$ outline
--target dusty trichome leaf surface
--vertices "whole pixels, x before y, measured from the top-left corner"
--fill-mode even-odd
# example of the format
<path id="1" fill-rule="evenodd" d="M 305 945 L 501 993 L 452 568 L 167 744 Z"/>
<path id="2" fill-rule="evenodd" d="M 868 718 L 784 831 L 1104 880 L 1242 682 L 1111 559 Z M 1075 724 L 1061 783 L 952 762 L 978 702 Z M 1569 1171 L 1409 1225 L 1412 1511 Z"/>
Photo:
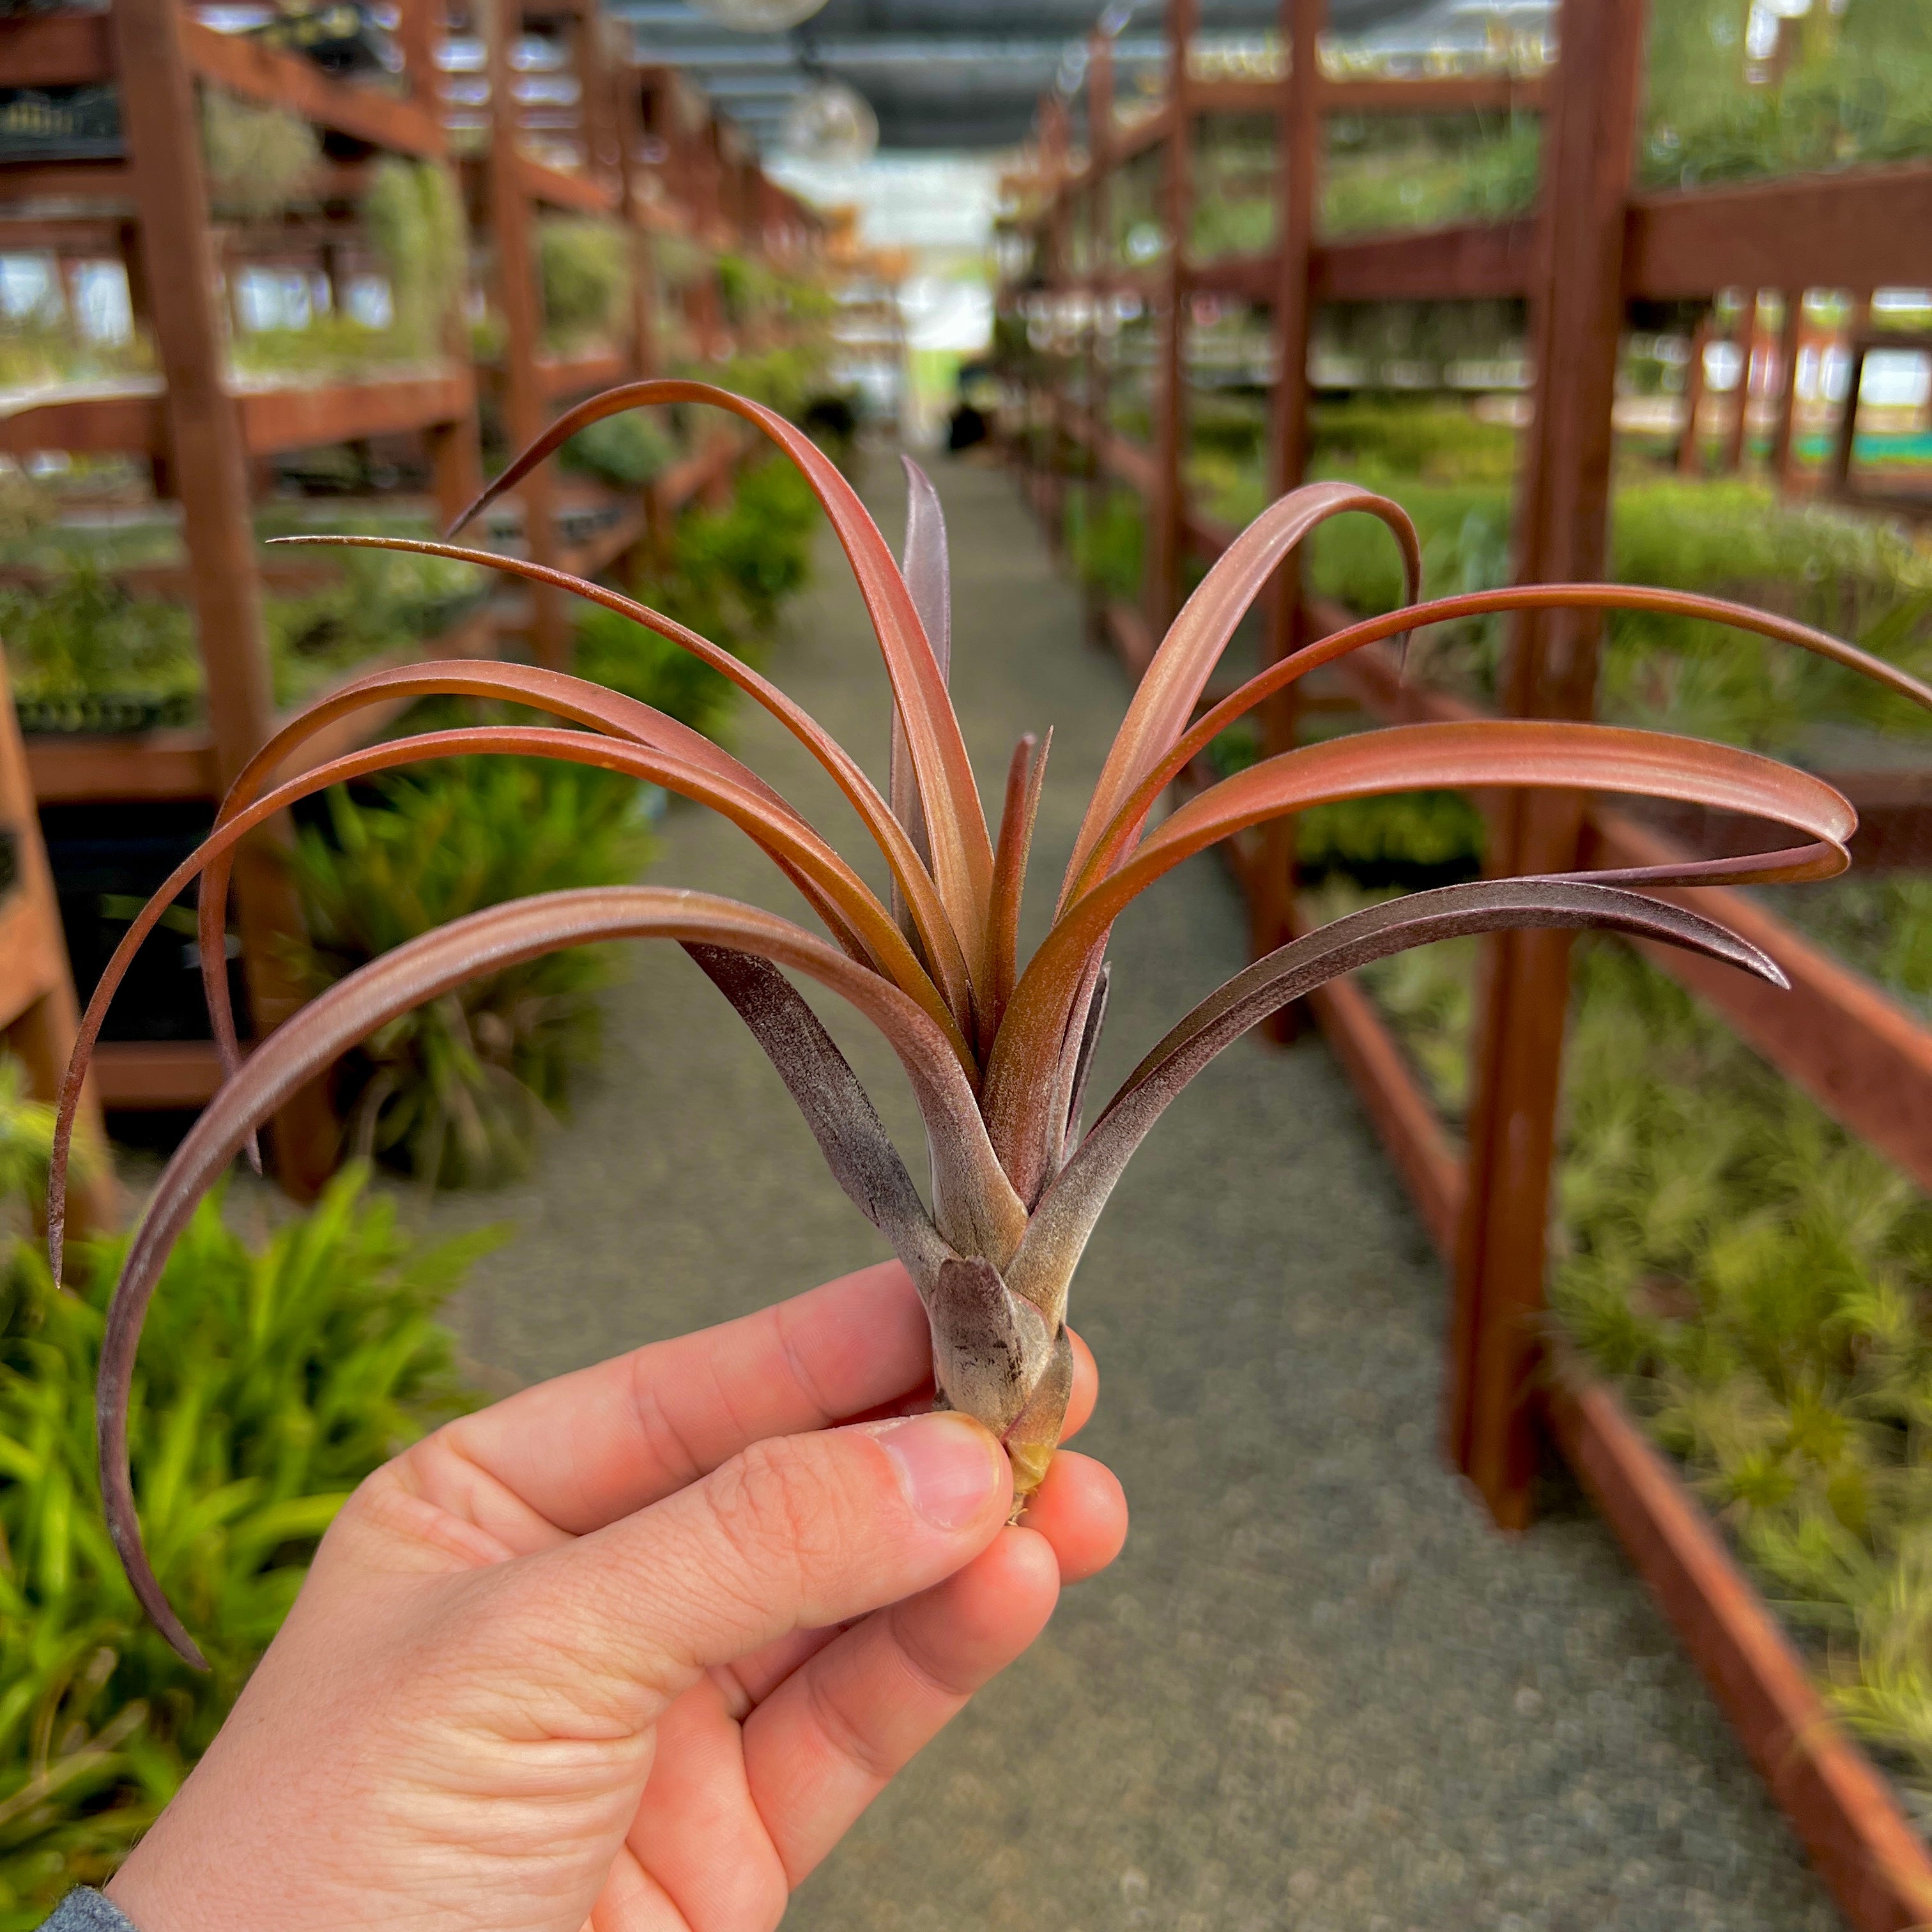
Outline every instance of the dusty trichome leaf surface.
<path id="1" fill-rule="evenodd" d="M 1193 1074 L 1268 1012 L 1352 968 L 1436 939 L 1514 926 L 1605 927 L 1699 951 L 1781 984 L 1775 964 L 1728 931 L 1642 887 L 1820 879 L 1844 869 L 1856 814 L 1830 785 L 1756 754 L 1692 740 L 1595 724 L 1490 720 L 1388 727 L 1280 753 L 1206 788 L 1156 824 L 1162 794 L 1216 735 L 1271 694 L 1352 650 L 1431 623 L 1515 609 L 1646 608 L 1711 619 L 1821 654 L 1932 707 L 1932 691 L 1882 661 L 1790 620 L 1692 595 L 1604 585 L 1534 586 L 1420 602 L 1420 554 L 1410 520 L 1394 502 L 1342 482 L 1311 484 L 1273 503 L 1217 560 L 1167 633 L 1134 696 L 1082 819 L 1046 938 L 1022 963 L 1017 933 L 1047 744 L 1024 735 L 1012 756 L 997 830 L 988 826 L 947 687 L 950 625 L 945 533 L 937 493 L 910 462 L 908 536 L 898 559 L 832 462 L 778 415 L 708 385 L 675 380 L 628 384 L 571 410 L 500 476 L 451 535 L 584 427 L 630 409 L 679 403 L 715 405 L 756 428 L 800 469 L 825 509 L 859 585 L 883 668 L 892 747 L 886 790 L 798 705 L 728 651 L 620 593 L 534 563 L 447 544 L 358 536 L 298 539 L 455 557 L 572 592 L 656 632 L 727 677 L 798 740 L 852 803 L 892 880 L 886 902 L 771 784 L 718 746 L 643 703 L 554 670 L 464 660 L 378 672 L 340 688 L 286 724 L 229 788 L 213 832 L 134 922 L 89 1004 L 63 1100 L 62 1161 L 81 1078 L 107 1004 L 135 950 L 178 894 L 197 879 L 206 994 L 228 1078 L 168 1165 L 130 1247 L 101 1352 L 101 1475 L 111 1530 L 142 1603 L 179 1647 L 196 1654 L 147 1564 L 129 1486 L 125 1404 L 143 1313 L 167 1255 L 206 1189 L 292 1094 L 374 1030 L 472 977 L 560 948 L 630 937 L 681 944 L 750 1028 L 800 1108 L 841 1186 L 904 1261 L 929 1315 L 940 1400 L 982 1420 L 1007 1445 L 1022 1506 L 1050 1464 L 1069 1396 L 1069 1292 L 1084 1244 L 1134 1149 Z M 492 907 L 398 947 L 320 994 L 240 1062 L 222 955 L 235 844 L 262 821 L 320 788 L 411 763 L 490 753 L 546 756 L 624 772 L 708 806 L 742 828 L 800 892 L 802 922 L 704 892 L 640 885 L 555 892 Z M 1773 851 L 1627 873 L 1503 878 L 1419 892 L 1334 920 L 1250 965 L 1180 1020 L 1088 1124 L 1083 1095 L 1105 1010 L 1110 932 L 1136 896 L 1184 859 L 1252 825 L 1319 805 L 1408 790 L 1542 787 L 1652 795 L 1757 816 L 1793 836 Z M 1408 602 L 1288 656 L 1196 718 L 1207 682 L 1236 627 L 1278 564 L 1322 523 L 1346 513 L 1379 518 L 1402 556 Z M 842 997 L 880 1030 L 904 1070 L 924 1120 L 931 1186 L 922 1193 L 852 1070 L 795 986 L 802 978 Z M 360 709 L 432 694 L 502 701 L 555 723 L 475 724 L 368 746 L 276 785 L 273 774 L 303 742 Z M 61 1173 L 50 1215 L 58 1269 Z"/>

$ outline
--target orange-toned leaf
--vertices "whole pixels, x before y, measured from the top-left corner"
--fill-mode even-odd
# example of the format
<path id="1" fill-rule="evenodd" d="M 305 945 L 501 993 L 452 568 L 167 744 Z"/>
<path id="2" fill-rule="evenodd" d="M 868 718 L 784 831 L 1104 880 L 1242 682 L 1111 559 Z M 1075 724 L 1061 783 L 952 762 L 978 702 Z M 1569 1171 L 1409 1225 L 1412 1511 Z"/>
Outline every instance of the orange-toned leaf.
<path id="1" fill-rule="evenodd" d="M 452 527 L 452 535 L 574 435 L 588 425 L 632 408 L 683 401 L 718 406 L 752 424 L 778 446 L 800 470 L 829 516 L 853 569 L 886 666 L 896 705 L 903 719 L 932 844 L 934 878 L 976 980 L 984 973 L 986 938 L 983 920 L 992 874 L 992 848 L 968 756 L 938 662 L 897 564 L 862 501 L 832 462 L 806 436 L 772 410 L 707 383 L 667 378 L 622 385 L 568 410 L 508 466 Z"/>

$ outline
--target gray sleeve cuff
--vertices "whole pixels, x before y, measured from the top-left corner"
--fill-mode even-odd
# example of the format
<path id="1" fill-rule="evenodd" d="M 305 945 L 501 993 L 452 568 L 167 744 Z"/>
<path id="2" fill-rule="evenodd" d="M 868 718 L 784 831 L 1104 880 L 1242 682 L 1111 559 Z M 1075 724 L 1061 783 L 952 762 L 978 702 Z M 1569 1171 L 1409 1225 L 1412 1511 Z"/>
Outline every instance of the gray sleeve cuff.
<path id="1" fill-rule="evenodd" d="M 134 1924 L 100 1892 L 90 1888 L 80 1888 L 69 1892 L 40 1928 L 40 1932 L 139 1932 Z"/>

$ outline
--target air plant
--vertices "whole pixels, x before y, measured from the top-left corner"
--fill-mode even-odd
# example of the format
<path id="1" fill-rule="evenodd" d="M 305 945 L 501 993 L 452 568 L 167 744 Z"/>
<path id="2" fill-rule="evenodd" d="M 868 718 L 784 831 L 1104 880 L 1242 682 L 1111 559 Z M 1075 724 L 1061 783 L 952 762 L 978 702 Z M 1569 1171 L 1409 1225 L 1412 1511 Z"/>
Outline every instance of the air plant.
<path id="1" fill-rule="evenodd" d="M 142 1604 L 185 1654 L 194 1654 L 143 1553 L 128 1475 L 126 1406 L 142 1318 L 166 1256 L 203 1192 L 278 1106 L 375 1029 L 473 976 L 552 950 L 626 936 L 680 942 L 746 1022 L 798 1103 L 837 1180 L 903 1260 L 930 1316 L 938 1400 L 978 1417 L 1005 1443 L 1022 1510 L 1053 1456 L 1070 1388 L 1068 1289 L 1091 1228 L 1134 1149 L 1194 1073 L 1267 1014 L 1350 969 L 1442 938 L 1515 926 L 1606 927 L 1689 947 L 1782 985 L 1775 964 L 1726 929 L 1634 886 L 1820 878 L 1843 870 L 1856 814 L 1831 786 L 1755 753 L 1633 729 L 1582 723 L 1497 721 L 1400 725 L 1288 751 L 1226 778 L 1150 826 L 1168 784 L 1228 724 L 1322 664 L 1418 626 L 1505 610 L 1609 608 L 1696 614 L 1815 650 L 1932 706 L 1932 690 L 1881 661 L 1796 622 L 1692 595 L 1592 584 L 1478 592 L 1419 604 L 1420 550 L 1400 506 L 1358 486 L 1330 481 L 1298 489 L 1266 508 L 1216 562 L 1165 637 L 1134 697 L 1084 815 L 1047 937 L 1022 968 L 1019 906 L 1048 747 L 1024 736 L 1012 755 L 997 836 L 989 830 L 947 689 L 950 607 L 938 497 L 914 465 L 902 565 L 830 459 L 769 409 L 695 381 L 628 384 L 568 411 L 494 481 L 455 530 L 587 424 L 637 405 L 705 402 L 731 411 L 776 442 L 812 484 L 854 568 L 892 687 L 892 740 L 887 796 L 814 721 L 749 666 L 658 612 L 538 563 L 389 536 L 313 538 L 461 558 L 573 592 L 668 638 L 731 681 L 797 737 L 850 800 L 891 869 L 890 904 L 774 789 L 722 748 L 641 702 L 546 669 L 469 662 L 394 668 L 350 683 L 286 724 L 233 781 L 211 836 L 135 920 L 88 1005 L 64 1094 L 62 1136 L 106 1004 L 134 950 L 175 898 L 199 876 L 200 931 L 213 1030 L 230 1076 L 170 1162 L 133 1240 L 103 1340 L 99 1397 L 102 1490 L 112 1533 Z M 220 959 L 235 845 L 265 820 L 320 788 L 406 764 L 481 753 L 545 755 L 624 772 L 712 806 L 746 830 L 795 886 L 826 932 L 704 892 L 632 885 L 548 893 L 485 909 L 398 946 L 316 997 L 240 1061 Z M 1322 803 L 1420 788 L 1474 785 L 1633 791 L 1754 814 L 1796 832 L 1801 843 L 1767 854 L 1617 873 L 1496 880 L 1448 886 L 1360 910 L 1282 946 L 1228 980 L 1160 1040 L 1083 1133 L 1084 1090 L 1106 1012 L 1110 929 L 1136 896 L 1186 857 L 1255 824 Z M 1244 614 L 1282 560 L 1318 525 L 1347 511 L 1379 517 L 1401 549 L 1410 604 L 1297 650 L 1190 723 L 1210 675 Z M 932 1174 L 928 1205 L 852 1071 L 787 974 L 837 993 L 879 1028 L 904 1070 L 924 1120 Z M 272 788 L 271 776 L 298 745 L 358 710 L 436 692 L 507 701 L 560 720 L 434 730 L 349 752 Z M 57 1273 L 61 1220 L 58 1168 L 49 1216 Z"/>

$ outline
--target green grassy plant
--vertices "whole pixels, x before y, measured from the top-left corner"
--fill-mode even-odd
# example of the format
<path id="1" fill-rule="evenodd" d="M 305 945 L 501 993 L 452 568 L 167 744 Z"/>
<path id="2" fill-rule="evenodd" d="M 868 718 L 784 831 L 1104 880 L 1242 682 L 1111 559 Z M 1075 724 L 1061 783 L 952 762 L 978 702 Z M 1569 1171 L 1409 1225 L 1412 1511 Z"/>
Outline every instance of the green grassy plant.
<path id="1" fill-rule="evenodd" d="M 622 226 L 612 220 L 596 217 L 546 217 L 538 224 L 538 256 L 542 290 L 544 339 L 553 348 L 568 352 L 598 342 L 619 340 L 625 332 L 625 308 L 632 272 L 631 240 Z"/>
<path id="2" fill-rule="evenodd" d="M 614 417 L 592 425 L 572 438 L 560 455 L 565 466 L 622 489 L 637 489 L 647 484 L 676 460 L 677 443 L 660 422 L 640 416 Z"/>
<path id="3" fill-rule="evenodd" d="M 321 143 L 314 127 L 286 109 L 254 105 L 208 86 L 200 90 L 202 147 L 210 182 L 218 200 L 226 206 L 256 214 L 270 213 L 284 206 L 302 189 L 321 158 Z"/>
<path id="4" fill-rule="evenodd" d="M 1526 211 L 1534 201 L 1540 165 L 1540 122 L 1535 116 L 1466 116 L 1376 118 L 1344 116 L 1330 123 L 1318 223 L 1323 232 L 1330 234 L 1436 226 L 1459 220 L 1498 220 Z"/>
<path id="5" fill-rule="evenodd" d="M 15 696 L 29 728 L 100 728 L 103 724 L 184 723 L 199 707 L 202 676 L 191 620 L 184 609 L 158 599 L 133 597 L 83 562 L 39 590 L 0 589 L 0 636 L 4 638 Z"/>
<path id="6" fill-rule="evenodd" d="M 327 824 L 303 829 L 293 858 L 309 935 L 301 964 L 316 990 L 405 941 L 468 913 L 528 894 L 627 881 L 643 870 L 652 850 L 638 787 L 602 772 L 485 758 L 444 764 L 382 781 L 368 795 L 329 793 Z M 466 985 L 385 1028 L 359 1048 L 344 1073 L 356 1148 L 437 1185 L 488 1185 L 521 1171 L 548 1112 L 563 1103 L 572 1070 L 595 1052 L 600 1018 L 594 997 L 613 970 L 608 949 L 585 948 L 550 955 Z"/>
<path id="7" fill-rule="evenodd" d="M 363 202 L 363 216 L 382 262 L 391 292 L 392 317 L 390 333 L 403 352 L 428 359 L 442 354 L 452 319 L 460 312 L 466 276 L 468 244 L 464 216 L 458 188 L 448 169 L 433 161 L 413 162 L 388 156 L 377 164 Z"/>
<path id="8" fill-rule="evenodd" d="M 1072 489 L 1066 494 L 1064 541 L 1076 574 L 1087 584 L 1113 601 L 1135 602 L 1140 596 L 1142 584 L 1145 511 L 1136 493 L 1115 489 L 1102 498 L 1099 514 L 1090 518 L 1085 490 Z"/>
<path id="9" fill-rule="evenodd" d="M 27 1932 L 72 1885 L 107 1877 L 205 1748 L 292 1599 L 316 1540 L 354 1485 L 430 1422 L 469 1404 L 435 1310 L 493 1234 L 423 1250 L 399 1234 L 390 1203 L 368 1197 L 361 1172 L 339 1176 L 316 1208 L 254 1248 L 223 1222 L 218 1199 L 205 1203 L 170 1267 L 175 1289 L 151 1326 L 136 1399 L 134 1477 L 173 1588 L 195 1602 L 212 1670 L 188 1670 L 137 1606 L 101 1526 L 95 1468 L 94 1380 L 103 1316 L 124 1244 L 102 1243 L 84 1253 L 67 1293 L 54 1290 L 36 1243 L 15 1238 L 0 1262 L 0 1932 Z M 21 1102 L 17 1081 L 0 1070 L 0 1209 L 19 1210 L 44 1184 L 52 1111 Z"/>

